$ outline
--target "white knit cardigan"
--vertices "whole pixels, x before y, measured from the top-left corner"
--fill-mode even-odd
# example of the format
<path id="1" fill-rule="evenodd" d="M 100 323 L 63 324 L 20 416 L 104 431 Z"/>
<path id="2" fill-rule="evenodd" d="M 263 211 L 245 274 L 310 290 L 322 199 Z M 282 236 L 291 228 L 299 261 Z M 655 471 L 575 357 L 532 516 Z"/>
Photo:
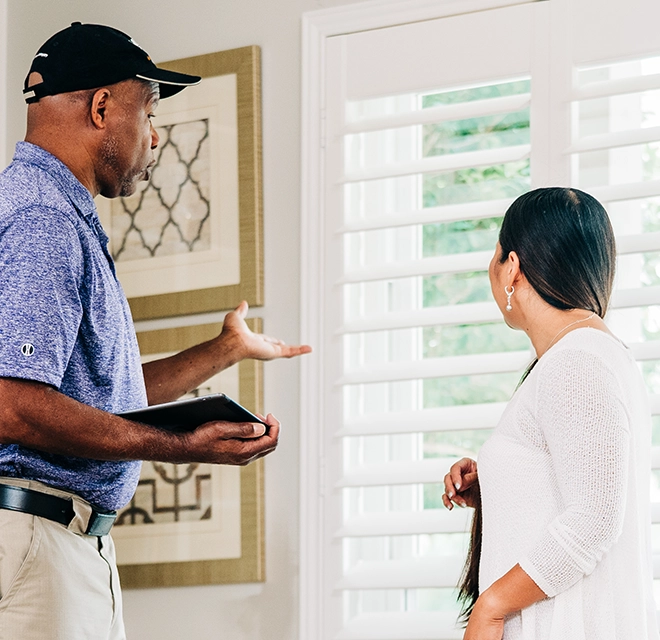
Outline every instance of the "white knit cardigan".
<path id="1" fill-rule="evenodd" d="M 569 333 L 544 354 L 511 400 L 491 438 L 484 445 L 477 459 L 483 506 L 483 542 L 479 583 L 482 591 L 518 563 L 549 597 L 510 617 L 505 624 L 504 640 L 658 640 L 653 596 L 650 545 L 650 413 L 645 386 L 636 363 L 622 343 L 602 331 L 582 327 Z"/>

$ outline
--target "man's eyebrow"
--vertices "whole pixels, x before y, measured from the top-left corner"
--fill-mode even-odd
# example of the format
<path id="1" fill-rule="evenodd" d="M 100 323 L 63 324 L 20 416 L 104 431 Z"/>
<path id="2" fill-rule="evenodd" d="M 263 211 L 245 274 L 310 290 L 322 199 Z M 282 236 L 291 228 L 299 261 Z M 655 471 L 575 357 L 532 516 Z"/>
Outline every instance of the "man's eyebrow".
<path id="1" fill-rule="evenodd" d="M 149 96 L 146 103 L 147 107 L 153 110 L 155 110 L 158 106 L 160 102 L 160 98 L 158 90 Z"/>
<path id="2" fill-rule="evenodd" d="M 154 100 L 159 101 L 160 97 L 160 88 L 158 84 L 154 82 L 148 81 L 148 98 L 149 102 Z"/>

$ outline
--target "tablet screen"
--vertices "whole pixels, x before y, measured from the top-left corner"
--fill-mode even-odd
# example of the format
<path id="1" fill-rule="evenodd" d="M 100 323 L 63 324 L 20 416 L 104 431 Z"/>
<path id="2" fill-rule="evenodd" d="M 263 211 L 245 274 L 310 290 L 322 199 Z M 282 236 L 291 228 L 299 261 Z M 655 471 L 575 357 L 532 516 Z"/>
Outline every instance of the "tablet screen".
<path id="1" fill-rule="evenodd" d="M 213 394 L 205 396 L 151 406 L 146 408 L 116 414 L 123 418 L 147 424 L 171 431 L 180 432 L 191 431 L 202 424 L 213 421 L 246 422 L 265 424 L 263 421 L 236 402 L 224 394 Z"/>

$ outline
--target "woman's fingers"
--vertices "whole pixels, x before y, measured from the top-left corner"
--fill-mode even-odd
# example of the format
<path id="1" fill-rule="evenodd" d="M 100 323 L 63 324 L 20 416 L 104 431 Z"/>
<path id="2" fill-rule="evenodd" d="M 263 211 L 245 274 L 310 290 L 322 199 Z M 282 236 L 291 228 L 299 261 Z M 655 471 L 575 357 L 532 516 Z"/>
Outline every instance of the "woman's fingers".
<path id="1" fill-rule="evenodd" d="M 450 474 L 451 473 L 447 473 L 444 478 L 444 483 L 445 495 L 452 499 L 456 493 L 456 490 Z"/>
<path id="2" fill-rule="evenodd" d="M 465 488 L 467 488 L 475 484 L 478 480 L 478 473 L 476 471 L 465 474 L 463 483 Z"/>
<path id="3" fill-rule="evenodd" d="M 445 492 L 442 497 L 443 504 L 448 510 L 452 509 L 454 503 L 462 507 L 468 506 L 467 502 L 460 494 L 474 485 L 478 480 L 477 467 L 475 461 L 468 458 L 463 458 L 454 464 L 444 478 L 444 484 Z"/>
<path id="4" fill-rule="evenodd" d="M 466 481 L 466 475 L 472 473 L 476 472 L 476 463 L 474 460 L 467 458 L 463 458 L 450 467 L 450 474 L 452 482 L 457 492 L 463 489 L 467 488 Z"/>

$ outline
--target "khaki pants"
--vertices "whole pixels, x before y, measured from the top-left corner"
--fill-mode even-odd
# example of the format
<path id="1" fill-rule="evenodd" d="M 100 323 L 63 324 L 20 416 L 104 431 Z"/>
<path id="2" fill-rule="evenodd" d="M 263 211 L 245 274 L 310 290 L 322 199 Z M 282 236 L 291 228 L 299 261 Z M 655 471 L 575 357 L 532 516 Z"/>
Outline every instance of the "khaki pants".
<path id="1" fill-rule="evenodd" d="M 58 523 L 28 514 L 0 509 L 0 640 L 125 640 L 120 589 L 113 544 L 111 536 L 97 537 L 84 535 L 90 511 L 89 505 L 77 497 L 73 497 L 76 516 L 68 528 Z M 51 489 L 35 482 L 0 478 L 0 482 L 29 488 L 60 496 L 72 497 L 71 494 Z"/>

